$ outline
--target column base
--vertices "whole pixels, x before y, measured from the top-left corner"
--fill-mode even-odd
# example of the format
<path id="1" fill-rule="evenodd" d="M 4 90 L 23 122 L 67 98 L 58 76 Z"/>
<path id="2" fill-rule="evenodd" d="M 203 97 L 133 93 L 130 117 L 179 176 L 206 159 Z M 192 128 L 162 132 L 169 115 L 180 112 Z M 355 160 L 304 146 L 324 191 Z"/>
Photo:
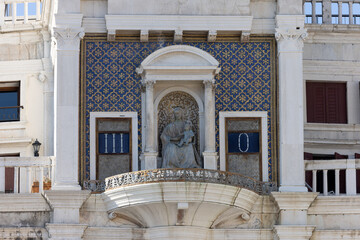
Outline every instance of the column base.
<path id="1" fill-rule="evenodd" d="M 318 194 L 310 192 L 271 192 L 271 196 L 277 204 L 279 208 L 279 218 L 278 220 L 281 225 L 298 225 L 305 226 L 307 223 L 307 212 L 310 206 L 316 198 Z"/>
<path id="2" fill-rule="evenodd" d="M 158 152 L 145 152 L 143 153 L 144 157 L 144 164 L 145 170 L 155 169 L 159 168 L 157 166 L 157 160 Z"/>
<path id="3" fill-rule="evenodd" d="M 88 226 L 89 225 L 81 224 L 46 224 L 46 229 L 48 230 L 49 234 L 49 239 L 54 240 L 61 240 L 65 239 L 70 240 L 79 240 L 83 239 L 83 236 L 85 231 Z"/>
<path id="4" fill-rule="evenodd" d="M 274 227 L 274 231 L 277 236 L 279 240 L 295 240 L 293 239 L 302 240 L 308 240 L 310 239 L 315 228 L 315 226 L 301 225 L 277 225 L 275 226 Z"/>
<path id="5" fill-rule="evenodd" d="M 71 224 L 78 224 L 80 219 L 79 218 L 79 211 L 82 205 L 87 199 L 90 195 L 91 192 L 87 190 L 76 191 L 54 190 L 45 191 L 45 196 L 53 210 L 54 211 L 53 216 L 52 223 Z"/>
<path id="6" fill-rule="evenodd" d="M 206 169 L 217 170 L 217 164 L 218 156 L 217 152 L 203 152 L 204 162 L 204 169 Z"/>

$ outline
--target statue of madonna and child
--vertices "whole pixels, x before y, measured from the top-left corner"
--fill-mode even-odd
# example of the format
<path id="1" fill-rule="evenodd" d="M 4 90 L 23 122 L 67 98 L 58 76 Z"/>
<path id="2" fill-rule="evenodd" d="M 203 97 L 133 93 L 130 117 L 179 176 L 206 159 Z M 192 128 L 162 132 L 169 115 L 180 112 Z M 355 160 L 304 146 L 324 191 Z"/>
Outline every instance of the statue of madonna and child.
<path id="1" fill-rule="evenodd" d="M 195 148 L 195 136 L 192 130 L 192 122 L 188 120 L 186 121 L 183 120 L 183 115 L 181 107 L 174 107 L 174 113 L 175 121 L 167 125 L 164 129 L 160 136 L 162 143 L 162 168 L 200 168 L 200 157 L 198 153 Z"/>

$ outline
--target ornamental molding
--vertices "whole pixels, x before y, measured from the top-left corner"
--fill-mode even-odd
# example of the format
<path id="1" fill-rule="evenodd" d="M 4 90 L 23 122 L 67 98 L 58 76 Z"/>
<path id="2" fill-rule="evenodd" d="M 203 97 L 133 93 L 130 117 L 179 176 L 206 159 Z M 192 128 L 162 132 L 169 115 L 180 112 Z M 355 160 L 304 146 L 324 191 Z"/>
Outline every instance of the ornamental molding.
<path id="1" fill-rule="evenodd" d="M 57 46 L 57 50 L 68 51 L 79 51 L 80 49 L 80 41 L 85 35 L 84 28 L 61 28 L 55 27 L 53 30 L 53 35 L 56 41 Z"/>
<path id="2" fill-rule="evenodd" d="M 307 37 L 308 35 L 307 30 L 303 28 L 297 29 L 288 29 L 276 28 L 275 37 L 279 44 L 280 44 L 283 42 L 295 42 L 297 48 L 303 48 L 304 41 Z"/>
<path id="3" fill-rule="evenodd" d="M 220 72 L 219 63 L 215 58 L 208 53 L 198 48 L 185 45 L 174 45 L 172 46 L 165 47 L 154 52 L 147 57 L 136 70 L 137 74 L 142 77 L 143 82 L 154 81 L 182 81 L 193 80 L 200 81 L 209 80 L 213 81 L 215 76 Z"/>

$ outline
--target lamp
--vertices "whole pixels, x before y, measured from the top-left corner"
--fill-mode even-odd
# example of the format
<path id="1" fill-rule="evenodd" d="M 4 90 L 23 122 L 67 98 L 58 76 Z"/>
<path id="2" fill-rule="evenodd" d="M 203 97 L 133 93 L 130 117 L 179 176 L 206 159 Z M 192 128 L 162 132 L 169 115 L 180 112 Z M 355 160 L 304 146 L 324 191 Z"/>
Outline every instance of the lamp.
<path id="1" fill-rule="evenodd" d="M 32 144 L 34 151 L 34 156 L 37 157 L 39 156 L 39 148 L 40 150 L 41 143 L 36 139 L 34 143 Z"/>

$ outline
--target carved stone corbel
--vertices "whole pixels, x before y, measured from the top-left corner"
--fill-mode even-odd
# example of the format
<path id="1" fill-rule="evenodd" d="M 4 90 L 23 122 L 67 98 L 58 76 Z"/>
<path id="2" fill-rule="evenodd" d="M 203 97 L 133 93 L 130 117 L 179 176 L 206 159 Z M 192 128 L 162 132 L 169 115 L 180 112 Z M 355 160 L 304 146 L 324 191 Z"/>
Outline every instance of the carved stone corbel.
<path id="1" fill-rule="evenodd" d="M 114 29 L 109 29 L 107 35 L 107 40 L 110 41 L 115 41 L 116 37 L 116 30 Z"/>
<path id="2" fill-rule="evenodd" d="M 241 40 L 240 38 L 241 42 L 249 42 L 250 40 L 250 32 L 242 32 L 241 35 Z"/>
<path id="3" fill-rule="evenodd" d="M 208 39 L 207 37 L 208 42 L 215 42 L 216 40 L 217 35 L 217 31 L 215 30 L 209 30 L 208 35 Z"/>
<path id="4" fill-rule="evenodd" d="M 144 29 L 145 30 L 141 30 L 140 33 L 140 42 L 148 42 L 149 40 L 149 31 Z"/>
<path id="5" fill-rule="evenodd" d="M 183 31 L 179 29 L 177 29 L 176 31 L 175 29 L 174 36 L 174 42 L 177 43 L 181 43 L 182 41 L 183 35 Z"/>

